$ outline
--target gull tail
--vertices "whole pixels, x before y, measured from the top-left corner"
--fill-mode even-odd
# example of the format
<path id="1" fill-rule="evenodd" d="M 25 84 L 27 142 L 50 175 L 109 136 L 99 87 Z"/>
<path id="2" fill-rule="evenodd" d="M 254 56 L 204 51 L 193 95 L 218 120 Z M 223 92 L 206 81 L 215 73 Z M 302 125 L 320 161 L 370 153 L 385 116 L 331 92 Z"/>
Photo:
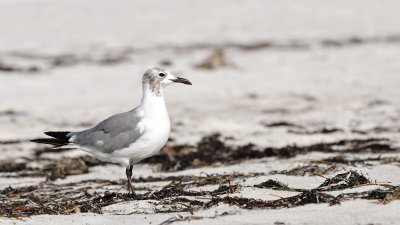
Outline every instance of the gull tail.
<path id="1" fill-rule="evenodd" d="M 32 142 L 44 144 L 50 144 L 54 146 L 55 147 L 61 147 L 70 143 L 69 141 L 70 137 L 67 136 L 67 135 L 72 132 L 66 131 L 48 131 L 50 132 L 45 132 L 46 135 L 51 137 L 53 138 L 44 138 L 34 139 L 30 141 Z"/>

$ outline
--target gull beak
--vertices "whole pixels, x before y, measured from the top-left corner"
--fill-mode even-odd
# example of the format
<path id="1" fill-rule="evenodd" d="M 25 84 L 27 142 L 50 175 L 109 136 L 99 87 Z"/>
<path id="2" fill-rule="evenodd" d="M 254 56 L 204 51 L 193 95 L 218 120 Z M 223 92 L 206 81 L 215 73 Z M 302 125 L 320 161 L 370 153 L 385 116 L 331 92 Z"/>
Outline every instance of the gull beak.
<path id="1" fill-rule="evenodd" d="M 184 83 L 182 84 L 192 85 L 192 83 L 187 79 L 179 77 L 174 78 L 176 79 L 171 79 L 171 81 L 178 83 Z"/>

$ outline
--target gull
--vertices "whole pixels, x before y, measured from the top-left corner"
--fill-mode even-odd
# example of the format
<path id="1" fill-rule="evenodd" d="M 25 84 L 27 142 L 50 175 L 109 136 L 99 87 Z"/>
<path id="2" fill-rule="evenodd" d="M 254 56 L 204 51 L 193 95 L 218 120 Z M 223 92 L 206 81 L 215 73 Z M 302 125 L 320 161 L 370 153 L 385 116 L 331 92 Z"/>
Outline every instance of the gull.
<path id="1" fill-rule="evenodd" d="M 128 112 L 120 113 L 112 116 L 104 120 L 92 128 L 81 131 L 74 132 L 66 131 L 49 131 L 44 133 L 52 138 L 35 139 L 31 141 L 38 143 L 51 144 L 57 148 L 65 146 L 81 149 L 93 155 L 100 160 L 103 161 L 120 164 L 126 167 L 127 184 L 129 193 L 136 197 L 132 184 L 132 173 L 133 165 L 148 157 L 155 155 L 166 143 L 169 137 L 170 131 L 170 122 L 164 99 L 163 91 L 165 87 L 173 83 L 181 83 L 191 85 L 190 81 L 184 78 L 174 76 L 169 72 L 161 68 L 154 67 L 146 70 L 142 78 L 142 96 L 140 104 Z"/>

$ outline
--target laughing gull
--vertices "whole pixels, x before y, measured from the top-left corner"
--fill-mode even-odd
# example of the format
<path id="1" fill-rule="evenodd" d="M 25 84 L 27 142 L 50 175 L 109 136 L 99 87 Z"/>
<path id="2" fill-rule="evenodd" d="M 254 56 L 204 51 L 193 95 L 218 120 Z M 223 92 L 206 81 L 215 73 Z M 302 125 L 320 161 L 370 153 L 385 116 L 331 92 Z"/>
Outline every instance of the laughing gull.
<path id="1" fill-rule="evenodd" d="M 132 169 L 134 164 L 157 153 L 167 142 L 170 132 L 170 122 L 169 117 L 164 100 L 163 90 L 166 86 L 175 82 L 191 85 L 190 81 L 184 78 L 176 77 L 169 72 L 160 68 L 155 67 L 147 70 L 144 74 L 142 80 L 143 95 L 140 104 L 130 111 L 114 115 L 101 122 L 92 128 L 85 130 L 76 132 L 56 131 L 45 132 L 45 134 L 53 138 L 34 139 L 33 142 L 51 144 L 56 147 L 66 146 L 79 148 L 93 155 L 100 160 L 114 163 L 118 163 L 126 167 L 126 174 L 128 182 L 128 192 L 136 196 L 131 183 Z"/>

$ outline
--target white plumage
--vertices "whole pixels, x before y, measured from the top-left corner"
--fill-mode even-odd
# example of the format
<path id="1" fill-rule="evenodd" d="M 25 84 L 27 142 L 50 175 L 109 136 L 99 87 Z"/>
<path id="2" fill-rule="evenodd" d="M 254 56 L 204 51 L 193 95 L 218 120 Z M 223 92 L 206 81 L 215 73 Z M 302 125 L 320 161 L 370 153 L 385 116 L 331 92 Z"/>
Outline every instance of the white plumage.
<path id="1" fill-rule="evenodd" d="M 146 70 L 142 79 L 143 94 L 140 104 L 130 111 L 114 115 L 104 120 L 92 128 L 86 130 L 75 132 L 45 132 L 48 135 L 56 139 L 40 139 L 32 140 L 40 143 L 44 143 L 60 145 L 67 145 L 77 147 L 92 154 L 100 160 L 116 163 L 126 166 L 126 173 L 128 181 L 128 191 L 135 195 L 131 183 L 132 169 L 132 165 L 157 153 L 167 142 L 170 132 L 170 122 L 164 99 L 163 92 L 164 87 L 174 82 L 177 82 L 192 85 L 187 79 L 173 76 L 170 72 L 157 67 Z"/>

